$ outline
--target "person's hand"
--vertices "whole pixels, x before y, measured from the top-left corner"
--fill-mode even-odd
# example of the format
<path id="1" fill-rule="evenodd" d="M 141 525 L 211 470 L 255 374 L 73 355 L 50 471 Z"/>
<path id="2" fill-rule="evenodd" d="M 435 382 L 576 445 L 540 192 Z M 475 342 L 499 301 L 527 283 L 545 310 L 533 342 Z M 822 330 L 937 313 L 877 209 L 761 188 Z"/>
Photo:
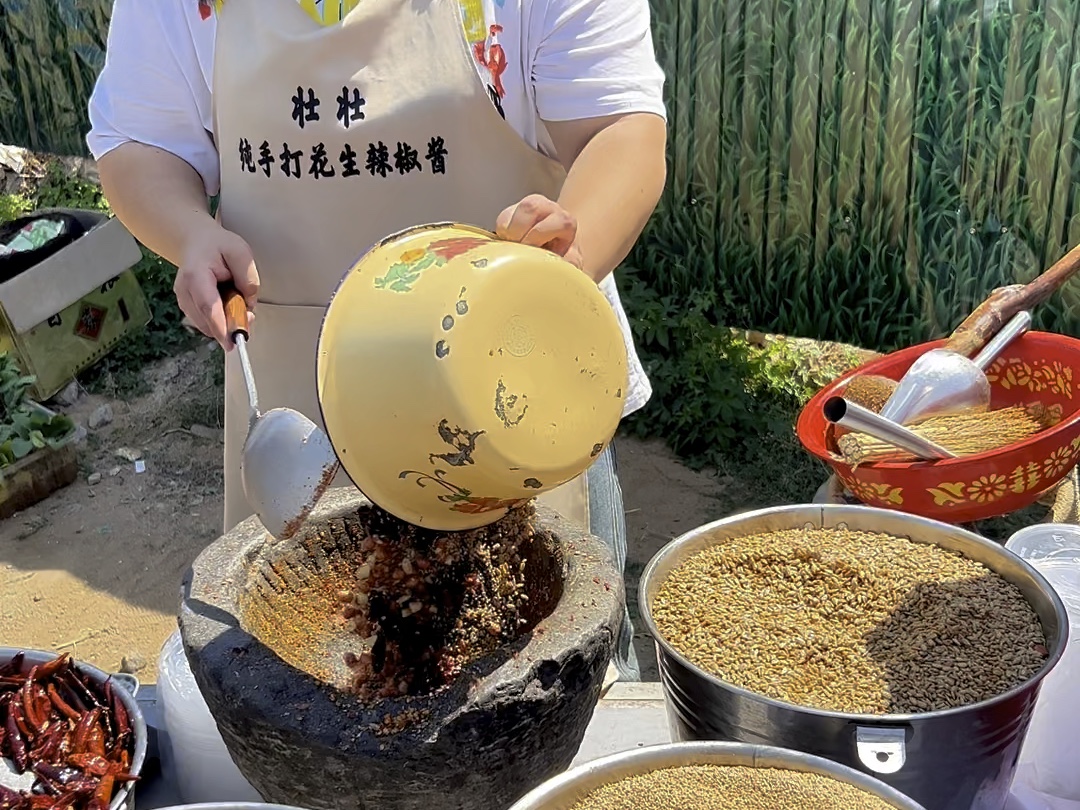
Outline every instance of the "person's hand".
<path id="1" fill-rule="evenodd" d="M 544 248 L 566 259 L 579 268 L 583 269 L 583 258 L 576 242 L 577 230 L 577 219 L 557 203 L 541 195 L 531 195 L 500 213 L 496 223 L 496 235 L 502 239 Z"/>
<path id="2" fill-rule="evenodd" d="M 191 322 L 199 331 L 215 340 L 227 351 L 233 347 L 231 336 L 227 334 L 224 310 L 218 284 L 231 280 L 245 300 L 249 310 L 249 326 L 252 318 L 259 291 L 259 280 L 251 249 L 241 237 L 214 222 L 196 232 L 188 239 L 175 280 L 174 289 L 179 307 Z"/>

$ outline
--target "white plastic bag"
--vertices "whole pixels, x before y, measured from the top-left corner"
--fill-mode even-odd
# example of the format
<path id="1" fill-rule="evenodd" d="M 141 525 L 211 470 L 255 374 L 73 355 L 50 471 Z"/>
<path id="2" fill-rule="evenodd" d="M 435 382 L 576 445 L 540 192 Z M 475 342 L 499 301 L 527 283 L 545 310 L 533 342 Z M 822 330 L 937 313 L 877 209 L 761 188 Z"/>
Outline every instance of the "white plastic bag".
<path id="1" fill-rule="evenodd" d="M 1080 728 L 1080 566 L 1073 560 L 1042 559 L 1029 561 L 1052 585 L 1064 603 L 1069 615 L 1070 640 L 1060 661 L 1043 682 L 1020 759 L 1031 768 L 1028 786 L 1047 795 L 1080 802 L 1080 776 L 1075 749 L 1076 728 Z"/>
<path id="2" fill-rule="evenodd" d="M 159 659 L 158 696 L 162 704 L 167 736 L 161 751 L 163 769 L 176 787 L 184 804 L 219 802 L 262 802 L 262 798 L 244 778 L 232 760 L 192 674 L 177 630 L 163 645 Z"/>

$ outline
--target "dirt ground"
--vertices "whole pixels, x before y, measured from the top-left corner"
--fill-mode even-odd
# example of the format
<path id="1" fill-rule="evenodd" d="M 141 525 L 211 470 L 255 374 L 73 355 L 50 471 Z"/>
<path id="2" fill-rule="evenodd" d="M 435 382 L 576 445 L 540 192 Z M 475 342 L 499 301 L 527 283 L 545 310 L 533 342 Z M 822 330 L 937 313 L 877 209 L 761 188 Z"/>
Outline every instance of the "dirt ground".
<path id="1" fill-rule="evenodd" d="M 200 549 L 221 533 L 221 490 L 220 391 L 214 383 L 210 353 L 204 350 L 167 361 L 151 370 L 152 393 L 128 402 L 87 395 L 63 410 L 85 427 L 107 417 L 102 406 L 111 408 L 111 422 L 91 429 L 80 447 L 80 479 L 39 504 L 0 523 L 0 644 L 62 650 L 110 671 L 120 670 L 124 657 L 142 680 L 154 681 L 158 650 L 174 627 L 181 577 Z M 141 455 L 146 471 L 138 474 L 132 456 Z M 205 439 L 190 432 L 194 424 L 207 427 Z"/>
<path id="2" fill-rule="evenodd" d="M 80 449 L 80 480 L 44 501 L 0 524 L 0 645 L 63 650 L 109 671 L 133 670 L 143 682 L 155 682 L 157 657 L 163 642 L 175 628 L 181 576 L 203 547 L 221 534 L 221 391 L 213 379 L 220 354 L 210 347 L 159 364 L 149 372 L 153 393 L 125 402 L 85 394 L 63 410 L 89 429 Z M 635 617 L 637 577 L 652 555 L 674 535 L 732 511 L 722 478 L 685 469 L 660 443 L 623 439 L 618 446 L 630 547 L 627 582 Z M 638 627 L 637 643 L 646 679 L 656 679 L 652 647 Z M 146 468 L 137 473 L 136 455 Z"/>

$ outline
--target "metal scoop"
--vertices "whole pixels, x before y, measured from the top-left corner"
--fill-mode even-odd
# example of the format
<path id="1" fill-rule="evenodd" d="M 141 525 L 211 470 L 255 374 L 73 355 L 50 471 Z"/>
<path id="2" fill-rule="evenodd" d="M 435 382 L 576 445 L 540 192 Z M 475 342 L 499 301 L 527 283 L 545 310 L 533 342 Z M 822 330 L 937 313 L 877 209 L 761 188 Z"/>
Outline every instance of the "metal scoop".
<path id="1" fill-rule="evenodd" d="M 947 362 L 953 364 L 958 374 L 971 374 L 963 380 L 974 379 L 975 394 L 968 390 L 962 398 L 955 380 L 950 380 L 947 372 L 941 378 L 928 380 L 942 389 L 931 397 L 923 387 L 907 380 L 925 360 L 927 364 L 937 362 L 927 354 L 911 367 L 881 411 L 881 415 L 897 422 L 909 423 L 933 416 L 965 410 L 964 401 L 985 408 L 988 401 L 988 390 L 982 389 L 985 381 L 984 369 L 1008 343 L 1028 328 L 1031 310 L 1048 299 L 1080 270 L 1080 245 L 1077 245 L 1031 282 L 1023 285 L 1012 285 L 996 289 L 951 335 L 944 349 L 935 352 L 949 351 L 960 357 L 951 357 Z M 972 362 L 966 359 L 977 352 Z M 978 377 L 971 369 L 976 366 Z"/>
<path id="2" fill-rule="evenodd" d="M 1030 312 L 1023 311 L 1016 314 L 996 336 L 972 359 L 948 348 L 933 349 L 919 357 L 902 378 L 880 412 L 882 418 L 900 424 L 908 424 L 933 417 L 968 411 L 987 411 L 990 404 L 990 385 L 984 371 L 1008 345 L 1031 326 Z"/>
<path id="3" fill-rule="evenodd" d="M 228 332 L 236 346 L 244 377 L 249 404 L 249 426 L 241 461 L 241 474 L 246 498 L 268 532 L 279 540 L 288 539 L 298 530 L 337 474 L 339 463 L 327 434 L 304 415 L 292 409 L 278 408 L 260 414 L 256 387 L 246 345 L 248 339 L 246 302 L 235 288 L 229 285 L 221 288 Z"/>
<path id="4" fill-rule="evenodd" d="M 863 433 L 911 453 L 921 460 L 937 460 L 957 457 L 954 453 L 906 428 L 887 419 L 842 397 L 832 397 L 826 401 L 823 407 L 826 419 L 833 424 L 844 427 L 850 430 Z"/>

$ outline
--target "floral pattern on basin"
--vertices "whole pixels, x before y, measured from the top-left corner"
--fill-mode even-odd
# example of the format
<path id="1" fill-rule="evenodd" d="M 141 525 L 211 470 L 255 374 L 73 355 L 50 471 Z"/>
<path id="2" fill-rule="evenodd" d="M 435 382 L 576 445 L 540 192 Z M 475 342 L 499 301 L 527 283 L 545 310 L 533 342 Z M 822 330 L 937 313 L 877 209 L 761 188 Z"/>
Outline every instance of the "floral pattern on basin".
<path id="1" fill-rule="evenodd" d="M 1020 358 L 998 358 L 985 373 L 990 384 L 996 384 L 1006 390 L 1017 388 L 1036 393 L 1048 390 L 1071 400 L 1075 389 L 1073 369 L 1057 361 L 1025 361 Z"/>
<path id="2" fill-rule="evenodd" d="M 396 292 L 410 292 L 423 272 L 433 267 L 442 267 L 449 261 L 489 242 L 491 240 L 477 237 L 456 237 L 432 242 L 424 248 L 413 248 L 402 253 L 398 261 L 389 267 L 385 275 L 375 279 L 374 286 L 378 289 L 384 289 Z"/>
<path id="3" fill-rule="evenodd" d="M 970 481 L 947 481 L 925 489 L 937 507 L 950 508 L 973 504 L 991 504 L 1004 498 L 1008 493 L 1021 494 L 1032 491 L 1041 492 L 1061 479 L 1080 459 L 1080 437 L 1072 440 L 1068 446 L 1056 449 L 1042 462 L 1033 461 L 1018 466 L 1009 474 L 987 474 Z M 904 504 L 903 489 L 885 484 L 865 482 L 849 475 L 840 475 L 841 481 L 862 503 L 883 506 Z"/>

